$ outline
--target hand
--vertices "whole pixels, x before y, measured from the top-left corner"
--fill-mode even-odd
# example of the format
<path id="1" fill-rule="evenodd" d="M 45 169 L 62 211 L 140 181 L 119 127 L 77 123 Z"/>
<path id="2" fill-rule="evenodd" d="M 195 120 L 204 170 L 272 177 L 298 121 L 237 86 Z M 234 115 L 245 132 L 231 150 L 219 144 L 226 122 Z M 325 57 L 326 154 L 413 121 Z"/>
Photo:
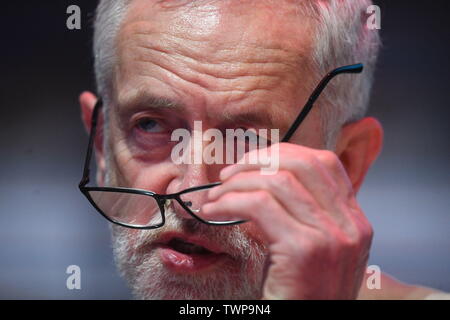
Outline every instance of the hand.
<path id="1" fill-rule="evenodd" d="M 314 149 L 282 142 L 279 146 L 279 171 L 273 175 L 260 175 L 261 166 L 256 164 L 237 164 L 224 168 L 221 172 L 222 185 L 212 189 L 209 194 L 210 201 L 201 208 L 207 219 L 216 220 L 251 220 L 258 228 L 267 242 L 270 258 L 270 263 L 263 287 L 263 299 L 355 299 L 359 291 L 367 263 L 373 232 L 370 224 L 357 204 L 351 184 L 344 168 L 336 155 L 330 151 Z"/>

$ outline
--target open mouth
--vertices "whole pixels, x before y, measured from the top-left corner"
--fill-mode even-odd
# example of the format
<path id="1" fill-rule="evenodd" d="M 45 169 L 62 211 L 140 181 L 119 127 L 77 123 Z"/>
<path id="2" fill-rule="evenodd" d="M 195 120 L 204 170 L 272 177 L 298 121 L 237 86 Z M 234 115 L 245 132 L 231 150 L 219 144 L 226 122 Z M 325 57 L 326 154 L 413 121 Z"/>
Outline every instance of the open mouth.
<path id="1" fill-rule="evenodd" d="M 209 250 L 203 247 L 204 246 L 197 245 L 193 243 L 187 242 L 179 238 L 174 238 L 168 242 L 167 246 L 179 252 L 186 254 L 209 254 L 214 253 Z"/>
<path id="2" fill-rule="evenodd" d="M 206 247 L 198 243 L 200 241 L 188 241 L 191 239 L 182 239 L 184 238 L 174 236 L 167 241 L 160 245 L 160 257 L 163 264 L 171 270 L 178 273 L 184 273 L 199 272 L 197 271 L 208 269 L 219 263 L 220 261 L 225 259 L 226 254 Z"/>

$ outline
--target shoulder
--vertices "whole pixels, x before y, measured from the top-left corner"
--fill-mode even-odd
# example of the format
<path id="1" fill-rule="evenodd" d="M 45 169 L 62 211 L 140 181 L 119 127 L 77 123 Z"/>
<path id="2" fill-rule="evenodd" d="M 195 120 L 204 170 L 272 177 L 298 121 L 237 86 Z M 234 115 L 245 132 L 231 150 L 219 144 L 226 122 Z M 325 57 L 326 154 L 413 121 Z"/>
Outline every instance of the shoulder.
<path id="1" fill-rule="evenodd" d="M 367 285 L 368 277 L 367 273 L 362 283 L 358 298 L 360 300 L 422 300 L 426 299 L 437 300 L 450 300 L 450 294 L 430 288 L 406 284 L 397 280 L 389 275 L 382 273 L 381 275 L 380 288 L 369 289 Z"/>

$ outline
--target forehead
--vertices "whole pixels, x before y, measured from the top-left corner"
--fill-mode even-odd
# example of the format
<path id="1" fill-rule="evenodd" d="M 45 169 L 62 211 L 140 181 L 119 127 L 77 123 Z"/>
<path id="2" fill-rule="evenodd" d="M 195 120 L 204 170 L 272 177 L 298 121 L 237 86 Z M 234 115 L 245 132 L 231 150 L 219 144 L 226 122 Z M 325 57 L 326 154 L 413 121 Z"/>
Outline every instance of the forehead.
<path id="1" fill-rule="evenodd" d="M 161 97 L 182 100 L 187 104 L 193 101 L 197 105 L 231 105 L 227 110 L 241 110 L 243 102 L 256 104 L 274 100 L 289 103 L 298 98 L 309 79 L 307 73 L 312 40 L 310 22 L 308 18 L 298 14 L 298 6 L 286 1 L 252 1 L 232 0 L 210 1 L 160 1 L 134 0 L 131 4 L 118 36 L 118 61 L 116 80 L 117 95 L 119 102 L 156 90 Z M 286 92 L 292 92 L 292 97 L 287 97 Z"/>
<path id="2" fill-rule="evenodd" d="M 153 26 L 155 31 L 166 33 L 185 38 L 201 41 L 215 40 L 214 47 L 231 46 L 241 43 L 245 43 L 257 45 L 281 47 L 295 51 L 304 49 L 309 22 L 309 18 L 300 14 L 301 2 L 284 0 L 225 0 L 169 1 L 135 0 L 130 3 L 124 23 L 126 25 L 137 21 L 147 22 Z M 220 40 L 214 37 L 220 35 Z"/>

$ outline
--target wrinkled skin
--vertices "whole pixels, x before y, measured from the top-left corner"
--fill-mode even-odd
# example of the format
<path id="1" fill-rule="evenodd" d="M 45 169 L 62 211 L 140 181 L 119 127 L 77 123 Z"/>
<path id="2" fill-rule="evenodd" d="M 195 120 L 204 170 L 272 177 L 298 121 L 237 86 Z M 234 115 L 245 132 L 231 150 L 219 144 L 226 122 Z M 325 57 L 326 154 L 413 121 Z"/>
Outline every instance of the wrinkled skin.
<path id="1" fill-rule="evenodd" d="M 110 129 L 107 145 L 111 154 L 107 160 L 101 144 L 97 144 L 98 184 L 119 185 L 147 189 L 160 193 L 171 193 L 193 186 L 221 180 L 224 185 L 210 190 L 209 201 L 201 208 L 204 215 L 213 219 L 247 219 L 251 221 L 235 227 L 250 240 L 266 248 L 267 261 L 258 298 L 269 299 L 353 299 L 357 297 L 363 280 L 372 238 L 372 228 L 358 204 L 355 197 L 367 171 L 381 150 L 382 130 L 376 119 L 366 118 L 348 125 L 341 130 L 334 152 L 323 150 L 325 145 L 318 108 L 313 110 L 289 143 L 280 144 L 280 169 L 275 175 L 261 176 L 258 165 L 174 165 L 170 157 L 170 132 L 177 128 L 192 128 L 194 120 L 201 120 L 204 128 L 280 128 L 281 136 L 289 126 L 315 84 L 312 78 L 309 58 L 313 44 L 313 20 L 297 14 L 295 5 L 288 2 L 272 4 L 266 1 L 198 1 L 193 5 L 183 5 L 184 1 L 158 2 L 135 0 L 132 4 L 118 35 L 118 62 L 115 69 L 113 107 L 110 111 Z M 162 121 L 156 132 L 145 132 L 136 128 L 134 118 L 142 114 Z M 81 97 L 83 116 L 87 127 L 96 97 L 85 92 Z M 150 95 L 170 100 L 172 106 L 147 110 Z M 193 219 L 180 210 L 179 219 Z M 141 231 L 127 230 L 132 239 Z"/>

